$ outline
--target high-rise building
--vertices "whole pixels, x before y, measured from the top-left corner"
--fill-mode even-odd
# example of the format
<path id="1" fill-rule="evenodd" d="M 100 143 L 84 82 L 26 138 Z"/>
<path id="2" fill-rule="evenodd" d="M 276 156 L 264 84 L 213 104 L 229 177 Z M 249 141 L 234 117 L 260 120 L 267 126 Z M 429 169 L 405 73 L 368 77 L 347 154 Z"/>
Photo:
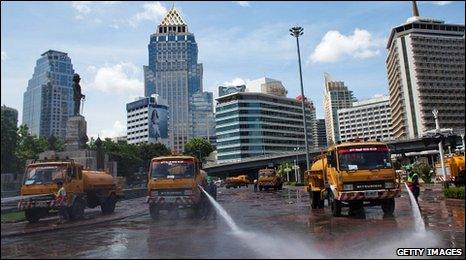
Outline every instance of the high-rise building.
<path id="1" fill-rule="evenodd" d="M 24 93 L 22 123 L 27 125 L 31 134 L 35 134 L 41 136 L 49 136 L 53 135 L 64 139 L 66 135 L 66 128 L 68 117 L 72 115 L 74 102 L 73 97 L 72 81 L 74 70 L 71 61 L 67 53 L 53 50 L 49 50 L 41 55 L 36 64 L 32 78 L 29 80 L 26 92 Z"/>
<path id="2" fill-rule="evenodd" d="M 126 104 L 127 116 L 127 134 L 126 139 L 129 144 L 150 143 L 161 143 L 169 147 L 169 135 L 168 131 L 169 127 L 168 122 L 168 107 L 163 99 L 154 94 L 150 97 L 139 97 L 136 101 Z"/>
<path id="3" fill-rule="evenodd" d="M 451 128 L 457 132 L 464 132 L 465 124 L 465 25 L 446 24 L 442 21 L 424 17 L 420 17 L 415 1 L 413 1 L 413 15 L 403 24 L 392 29 L 387 45 L 388 53 L 386 60 L 389 88 L 390 102 L 392 118 L 392 131 L 395 139 L 408 139 L 421 137 L 425 131 L 435 129 L 435 122 L 432 112 L 433 108 L 437 108 L 440 127 L 445 128 Z"/>
<path id="4" fill-rule="evenodd" d="M 331 77 L 327 72 L 324 75 L 325 86 L 324 101 L 324 111 L 326 128 L 327 144 L 329 145 L 341 140 L 340 139 L 340 136 L 338 118 L 338 109 L 351 107 L 353 102 L 357 100 L 353 97 L 353 92 L 349 90 L 342 81 L 333 81 Z"/>
<path id="5" fill-rule="evenodd" d="M 198 137 L 202 137 L 210 141 L 215 147 L 215 121 L 213 113 L 213 92 L 198 92 L 193 94 L 191 98 L 192 111 L 192 121 L 193 125 L 191 129 L 193 130 L 192 136 Z"/>
<path id="6" fill-rule="evenodd" d="M 316 120 L 317 136 L 317 147 L 327 147 L 327 141 L 325 124 L 325 120 L 323 119 L 318 119 Z"/>
<path id="7" fill-rule="evenodd" d="M 246 84 L 246 92 L 238 91 L 218 97 L 217 101 L 215 118 L 217 141 L 217 158 L 219 163 L 230 161 L 240 161 L 246 158 L 278 154 L 291 152 L 297 149 L 304 151 L 305 145 L 301 100 L 286 97 L 286 90 L 280 81 L 263 78 L 255 81 L 250 85 Z M 307 120 L 308 135 L 310 148 L 314 147 L 312 131 L 315 127 L 315 110 L 312 102 L 306 102 L 305 113 Z"/>
<path id="8" fill-rule="evenodd" d="M 389 101 L 389 97 L 387 96 L 380 97 L 354 102 L 351 108 L 338 109 L 338 119 L 340 130 L 340 135 L 341 141 L 347 141 L 352 139 L 363 138 L 386 140 L 393 139 L 390 131 L 391 121 L 391 115 Z"/>
<path id="9" fill-rule="evenodd" d="M 287 91 L 285 87 L 283 85 L 281 81 L 265 77 L 263 77 L 258 79 L 250 81 L 246 84 L 246 92 L 252 92 L 268 94 L 272 94 L 278 96 L 285 96 L 287 95 Z"/>
<path id="10" fill-rule="evenodd" d="M 184 151 L 184 145 L 192 135 L 192 119 L 193 109 L 191 99 L 193 94 L 203 90 L 202 81 L 203 69 L 202 64 L 198 64 L 198 47 L 194 35 L 188 31 L 188 26 L 178 11 L 173 7 L 165 16 L 162 21 L 157 27 L 157 31 L 150 36 L 150 43 L 148 44 L 149 60 L 148 66 L 144 66 L 145 88 L 145 96 L 148 97 L 153 94 L 159 94 L 162 98 L 168 102 L 170 123 L 170 142 L 171 148 L 179 152 Z"/>
<path id="11" fill-rule="evenodd" d="M 219 86 L 218 89 L 218 95 L 219 97 L 230 94 L 235 93 L 241 92 L 245 92 L 246 88 L 246 85 L 240 85 L 238 86 Z"/>

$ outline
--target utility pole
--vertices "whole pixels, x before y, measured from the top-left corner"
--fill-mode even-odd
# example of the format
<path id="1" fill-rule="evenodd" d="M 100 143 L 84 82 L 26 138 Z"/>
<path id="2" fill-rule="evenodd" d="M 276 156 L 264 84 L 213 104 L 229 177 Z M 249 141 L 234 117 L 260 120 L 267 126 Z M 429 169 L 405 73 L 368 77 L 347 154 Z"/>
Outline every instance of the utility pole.
<path id="1" fill-rule="evenodd" d="M 290 31 L 292 36 L 296 37 L 297 49 L 299 66 L 300 82 L 302 101 L 302 111 L 303 121 L 305 140 L 306 162 L 306 166 L 307 166 L 306 170 L 309 170 L 310 168 L 309 148 L 308 143 L 307 127 L 305 111 L 305 97 L 303 87 L 302 71 L 301 66 L 300 50 L 299 43 L 299 36 L 303 35 L 303 28 L 297 26 L 292 28 L 288 31 Z"/>
<path id="2" fill-rule="evenodd" d="M 443 143 L 442 139 L 438 144 L 439 148 L 439 153 L 442 171 L 442 172 L 444 179 L 444 186 L 447 186 L 447 183 L 446 170 L 444 162 Z M 436 132 L 439 133 L 440 133 L 440 128 L 438 118 L 438 111 L 435 107 L 432 111 L 433 114 L 435 119 L 436 128 Z"/>

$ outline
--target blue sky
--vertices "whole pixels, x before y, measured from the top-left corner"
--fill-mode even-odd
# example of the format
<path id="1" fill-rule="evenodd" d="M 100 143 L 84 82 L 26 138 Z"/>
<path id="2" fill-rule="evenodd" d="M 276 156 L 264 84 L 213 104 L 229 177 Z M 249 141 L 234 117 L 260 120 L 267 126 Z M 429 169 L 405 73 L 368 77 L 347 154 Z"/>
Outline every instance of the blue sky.
<path id="1" fill-rule="evenodd" d="M 288 28 L 297 25 L 304 27 L 304 34 L 300 39 L 305 94 L 316 104 L 318 118 L 323 118 L 323 73 L 328 72 L 337 80 L 344 81 L 358 99 L 370 98 L 375 95 L 388 94 L 385 63 L 386 52 L 385 44 L 392 27 L 404 23 L 411 14 L 411 2 L 283 2 L 226 1 L 222 2 L 176 2 L 175 7 L 180 10 L 188 25 L 188 29 L 195 34 L 199 49 L 199 62 L 204 65 L 203 90 L 211 91 L 217 96 L 217 86 L 245 82 L 264 76 L 281 80 L 287 89 L 289 98 L 300 94 L 297 58 L 295 40 L 289 35 Z M 142 66 L 148 63 L 147 45 L 151 34 L 173 2 L 8 2 L 1 1 L 1 103 L 19 110 L 19 123 L 21 122 L 23 94 L 32 75 L 35 63 L 42 53 L 50 49 L 67 52 L 71 58 L 75 71 L 81 75 L 83 91 L 86 97 L 84 108 L 89 136 L 113 136 L 126 134 L 126 115 L 125 104 L 144 94 Z M 441 19 L 448 23 L 464 24 L 465 2 L 443 1 L 419 1 L 418 5 L 421 16 Z"/>

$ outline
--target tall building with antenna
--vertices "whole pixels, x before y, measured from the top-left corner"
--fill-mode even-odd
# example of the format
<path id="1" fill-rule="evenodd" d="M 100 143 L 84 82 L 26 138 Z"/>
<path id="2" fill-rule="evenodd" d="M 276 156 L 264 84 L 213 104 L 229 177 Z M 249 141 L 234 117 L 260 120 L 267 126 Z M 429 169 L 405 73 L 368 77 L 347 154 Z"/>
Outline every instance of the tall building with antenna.
<path id="1" fill-rule="evenodd" d="M 439 120 L 441 128 L 452 128 L 456 133 L 464 132 L 465 124 L 465 25 L 447 24 L 443 21 L 420 16 L 416 1 L 412 1 L 412 16 L 404 24 L 394 27 L 391 31 L 387 45 L 388 53 L 386 60 L 392 121 L 391 131 L 395 139 L 408 139 L 421 137 L 425 131 L 436 128 L 432 109 L 437 108 L 439 112 Z"/>
<path id="2" fill-rule="evenodd" d="M 144 66 L 145 90 L 145 96 L 149 97 L 154 94 L 158 94 L 162 98 L 167 101 L 169 109 L 169 141 L 171 149 L 180 152 L 184 151 L 184 145 L 190 138 L 195 136 L 200 131 L 195 131 L 195 126 L 194 121 L 198 117 L 198 113 L 205 113 L 205 111 L 200 112 L 196 110 L 196 99 L 194 94 L 202 95 L 203 91 L 202 79 L 203 75 L 203 68 L 202 64 L 198 63 L 198 46 L 195 39 L 194 34 L 188 31 L 188 26 L 178 10 L 173 6 L 168 12 L 157 27 L 156 32 L 151 35 L 148 47 L 149 57 L 148 66 Z"/>

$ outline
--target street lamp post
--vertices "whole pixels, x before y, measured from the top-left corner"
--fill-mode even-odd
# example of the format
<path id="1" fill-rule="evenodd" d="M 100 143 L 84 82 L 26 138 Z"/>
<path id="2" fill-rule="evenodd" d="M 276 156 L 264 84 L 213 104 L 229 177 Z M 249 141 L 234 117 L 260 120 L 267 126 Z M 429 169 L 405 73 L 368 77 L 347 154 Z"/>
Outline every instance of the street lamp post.
<path id="1" fill-rule="evenodd" d="M 438 143 L 439 149 L 439 153 L 441 165 L 442 170 L 442 174 L 444 178 L 445 184 L 446 186 L 447 180 L 446 175 L 446 171 L 444 161 L 443 145 L 443 141 L 442 140 Z M 432 111 L 433 114 L 435 119 L 436 128 L 436 132 L 439 133 L 440 133 L 440 128 L 438 118 L 438 111 L 435 107 Z"/>
<path id="2" fill-rule="evenodd" d="M 306 157 L 306 161 L 307 171 L 310 167 L 309 148 L 308 143 L 307 126 L 305 112 L 305 97 L 303 87 L 302 71 L 301 66 L 300 50 L 299 43 L 299 36 L 303 35 L 303 28 L 301 27 L 295 26 L 288 31 L 292 32 L 289 34 L 295 37 L 296 37 L 297 49 L 299 66 L 300 82 L 302 101 L 302 111 L 303 121 L 305 140 Z"/>

